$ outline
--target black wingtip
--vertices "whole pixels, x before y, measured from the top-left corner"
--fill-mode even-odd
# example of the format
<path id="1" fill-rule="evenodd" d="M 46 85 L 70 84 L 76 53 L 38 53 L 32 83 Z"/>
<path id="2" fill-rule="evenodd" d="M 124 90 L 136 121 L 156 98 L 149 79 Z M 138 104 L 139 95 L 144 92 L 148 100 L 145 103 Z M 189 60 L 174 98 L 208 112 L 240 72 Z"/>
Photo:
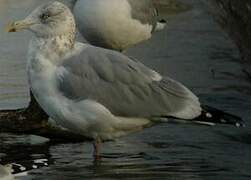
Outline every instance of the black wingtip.
<path id="1" fill-rule="evenodd" d="M 226 124 L 233 125 L 237 127 L 245 127 L 244 121 L 239 117 L 235 115 L 228 113 L 222 111 L 212 107 L 206 105 L 202 105 L 204 106 L 201 106 L 203 110 L 201 115 L 194 120 L 198 121 L 207 122 L 218 124 Z"/>
<path id="2" fill-rule="evenodd" d="M 165 24 L 168 22 L 164 19 L 162 19 L 157 22 Z"/>

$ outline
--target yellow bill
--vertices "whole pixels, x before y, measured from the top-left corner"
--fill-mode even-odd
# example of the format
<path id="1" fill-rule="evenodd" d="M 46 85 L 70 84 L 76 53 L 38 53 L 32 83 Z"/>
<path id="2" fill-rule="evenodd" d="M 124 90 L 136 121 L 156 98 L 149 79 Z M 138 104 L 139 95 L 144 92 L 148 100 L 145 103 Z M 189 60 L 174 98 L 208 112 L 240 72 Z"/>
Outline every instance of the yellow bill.
<path id="1" fill-rule="evenodd" d="M 29 19 L 25 19 L 23 20 L 22 20 L 10 23 L 5 27 L 5 31 L 8 32 L 15 32 L 25 29 L 27 29 L 32 25 L 36 23 L 34 22 Z"/>
<path id="2" fill-rule="evenodd" d="M 16 32 L 15 23 L 13 22 L 8 24 L 7 24 L 5 28 L 5 31 L 8 32 Z"/>

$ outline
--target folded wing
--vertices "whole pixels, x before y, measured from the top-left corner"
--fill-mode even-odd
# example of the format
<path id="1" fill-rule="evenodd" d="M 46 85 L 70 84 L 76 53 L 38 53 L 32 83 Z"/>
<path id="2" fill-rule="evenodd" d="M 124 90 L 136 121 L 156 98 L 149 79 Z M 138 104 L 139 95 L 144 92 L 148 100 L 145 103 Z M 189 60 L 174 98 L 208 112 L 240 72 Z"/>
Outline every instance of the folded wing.
<path id="1" fill-rule="evenodd" d="M 149 118 L 153 117 L 170 116 L 185 119 L 191 119 L 200 115 L 201 109 L 198 99 L 193 93 L 180 83 L 167 77 L 163 77 L 155 78 L 158 73 L 148 68 L 138 61 L 132 60 L 122 54 L 112 51 L 90 46 L 86 48 L 80 53 L 73 56 L 65 60 L 58 68 L 58 77 L 57 75 L 58 88 L 61 93 L 68 98 L 74 101 L 81 101 L 87 99 L 93 100 L 103 105 L 111 111 L 115 116 L 134 117 L 144 117 Z"/>

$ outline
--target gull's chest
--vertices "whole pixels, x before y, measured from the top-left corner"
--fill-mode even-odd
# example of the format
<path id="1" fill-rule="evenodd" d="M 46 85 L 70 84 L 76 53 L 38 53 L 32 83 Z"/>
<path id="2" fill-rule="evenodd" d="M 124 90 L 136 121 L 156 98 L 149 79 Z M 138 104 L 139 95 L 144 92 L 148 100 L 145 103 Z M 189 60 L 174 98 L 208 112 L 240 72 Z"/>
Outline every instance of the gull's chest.
<path id="1" fill-rule="evenodd" d="M 47 94 L 51 93 L 56 88 L 55 79 L 55 72 L 57 67 L 46 60 L 42 60 L 38 58 L 31 61 L 30 62 L 28 65 L 28 76 L 29 82 L 31 86 L 33 91 L 40 92 Z"/>
<path id="2" fill-rule="evenodd" d="M 60 59 L 60 53 L 62 48 L 58 45 L 57 40 L 46 40 L 48 41 L 37 39 L 32 39 L 29 46 L 27 68 L 29 80 L 30 84 L 34 84 L 34 82 L 38 81 L 42 81 L 46 82 L 46 81 L 50 82 L 54 78 L 56 69 L 57 69 L 57 64 L 59 63 Z"/>
<path id="3" fill-rule="evenodd" d="M 27 69 L 28 79 L 30 85 L 33 92 L 35 96 L 39 97 L 48 95 L 55 91 L 56 86 L 55 83 L 55 72 L 57 67 L 53 60 L 51 59 L 54 59 L 59 58 L 48 50 L 48 47 L 45 46 L 43 42 L 37 41 L 35 43 L 31 41 L 29 50 L 28 55 Z"/>

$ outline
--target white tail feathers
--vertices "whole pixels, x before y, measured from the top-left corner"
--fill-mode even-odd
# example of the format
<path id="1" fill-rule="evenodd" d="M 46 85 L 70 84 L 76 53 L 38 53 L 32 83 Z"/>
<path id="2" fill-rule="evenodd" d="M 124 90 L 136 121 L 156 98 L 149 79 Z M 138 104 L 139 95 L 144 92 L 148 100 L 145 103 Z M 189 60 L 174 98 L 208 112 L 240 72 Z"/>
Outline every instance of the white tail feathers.
<path id="1" fill-rule="evenodd" d="M 164 20 L 160 20 L 162 21 L 157 22 L 155 29 L 155 31 L 159 31 L 163 30 L 166 26 L 167 22 Z"/>

